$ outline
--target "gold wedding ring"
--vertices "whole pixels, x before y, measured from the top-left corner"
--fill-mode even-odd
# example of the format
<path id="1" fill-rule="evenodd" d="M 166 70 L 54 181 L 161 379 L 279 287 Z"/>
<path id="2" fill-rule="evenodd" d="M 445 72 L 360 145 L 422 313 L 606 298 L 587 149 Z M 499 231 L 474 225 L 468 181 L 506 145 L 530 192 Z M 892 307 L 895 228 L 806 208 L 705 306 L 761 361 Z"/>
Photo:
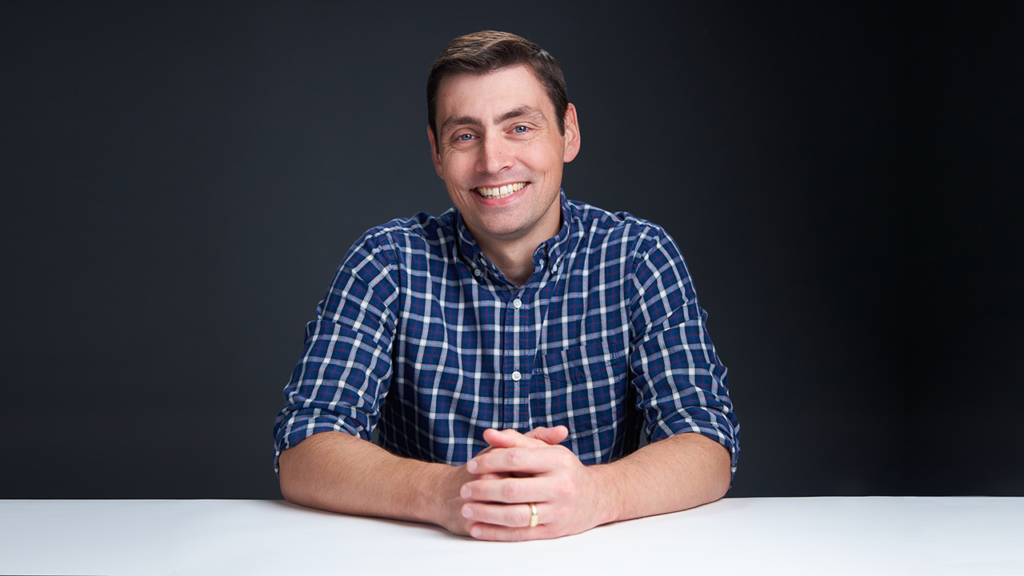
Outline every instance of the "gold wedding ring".
<path id="1" fill-rule="evenodd" d="M 529 503 L 531 514 L 530 522 L 529 527 L 532 528 L 538 525 L 538 516 L 536 504 L 532 503 Z"/>

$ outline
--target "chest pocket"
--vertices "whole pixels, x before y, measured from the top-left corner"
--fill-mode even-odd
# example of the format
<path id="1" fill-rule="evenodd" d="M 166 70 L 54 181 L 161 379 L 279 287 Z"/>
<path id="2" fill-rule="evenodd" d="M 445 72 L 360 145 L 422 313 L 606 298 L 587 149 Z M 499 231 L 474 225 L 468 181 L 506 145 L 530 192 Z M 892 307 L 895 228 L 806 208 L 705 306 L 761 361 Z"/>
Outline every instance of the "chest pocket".
<path id="1" fill-rule="evenodd" d="M 533 425 L 553 426 L 564 425 L 569 428 L 569 436 L 564 444 L 575 452 L 584 463 L 606 461 L 615 442 L 616 430 L 622 431 L 628 407 L 626 402 L 628 383 L 627 351 L 619 339 L 580 347 L 574 347 L 538 358 L 531 386 L 531 418 Z"/>
<path id="2" fill-rule="evenodd" d="M 604 384 L 620 378 L 625 383 L 626 373 L 626 352 L 620 344 L 604 342 L 583 347 L 575 347 L 541 357 L 538 364 L 538 374 L 544 380 L 582 385 L 588 382 Z"/>

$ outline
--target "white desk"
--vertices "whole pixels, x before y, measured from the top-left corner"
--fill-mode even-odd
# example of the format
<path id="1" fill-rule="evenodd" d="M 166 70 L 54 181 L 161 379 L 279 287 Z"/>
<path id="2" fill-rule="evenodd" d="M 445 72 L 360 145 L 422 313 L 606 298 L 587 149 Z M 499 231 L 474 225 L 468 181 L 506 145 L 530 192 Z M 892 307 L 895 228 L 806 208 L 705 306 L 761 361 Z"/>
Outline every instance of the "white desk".
<path id="1" fill-rule="evenodd" d="M 181 575 L 462 574 L 533 576 L 540 574 L 672 574 L 743 575 L 1024 574 L 1024 498 L 784 498 L 776 499 L 727 499 L 690 511 L 605 526 L 583 534 L 557 540 L 510 544 L 478 542 L 423 525 L 318 512 L 279 501 L 215 500 L 183 501 L 0 501 L 0 574 L 103 575 Z"/>

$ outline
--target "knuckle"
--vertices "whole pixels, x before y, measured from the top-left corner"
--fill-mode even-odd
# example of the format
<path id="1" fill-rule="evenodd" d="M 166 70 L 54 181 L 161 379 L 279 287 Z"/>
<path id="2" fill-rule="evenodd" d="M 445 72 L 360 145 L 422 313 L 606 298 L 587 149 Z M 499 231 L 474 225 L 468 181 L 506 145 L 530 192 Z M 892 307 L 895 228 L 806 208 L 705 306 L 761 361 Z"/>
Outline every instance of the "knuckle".
<path id="1" fill-rule="evenodd" d="M 555 484 L 555 492 L 561 496 L 569 496 L 575 493 L 575 482 L 567 478 L 562 478 Z"/>
<path id="2" fill-rule="evenodd" d="M 510 448 L 507 452 L 507 458 L 508 462 L 511 467 L 517 467 L 522 464 L 524 457 L 522 450 L 515 448 Z"/>
<path id="3" fill-rule="evenodd" d="M 562 449 L 564 450 L 560 450 L 560 463 L 562 466 L 569 467 L 573 465 L 576 458 L 574 454 L 566 449 Z"/>
<path id="4" fill-rule="evenodd" d="M 515 501 L 522 493 L 522 484 L 514 480 L 509 480 L 504 483 L 503 491 L 506 498 L 510 501 Z"/>

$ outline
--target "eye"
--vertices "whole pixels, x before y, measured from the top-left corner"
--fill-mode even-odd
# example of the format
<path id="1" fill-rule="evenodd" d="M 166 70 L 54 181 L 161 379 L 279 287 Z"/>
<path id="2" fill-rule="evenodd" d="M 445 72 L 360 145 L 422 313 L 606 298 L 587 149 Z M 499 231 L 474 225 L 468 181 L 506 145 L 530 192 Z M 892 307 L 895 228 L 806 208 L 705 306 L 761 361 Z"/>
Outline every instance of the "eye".
<path id="1" fill-rule="evenodd" d="M 520 125 L 513 127 L 513 131 L 518 134 L 524 134 L 528 132 L 529 128 L 525 126 L 521 125 Z"/>
<path id="2" fill-rule="evenodd" d="M 473 137 L 472 134 L 465 133 L 467 134 L 462 134 L 456 137 L 457 140 L 462 142 L 466 142 L 472 140 Z"/>

